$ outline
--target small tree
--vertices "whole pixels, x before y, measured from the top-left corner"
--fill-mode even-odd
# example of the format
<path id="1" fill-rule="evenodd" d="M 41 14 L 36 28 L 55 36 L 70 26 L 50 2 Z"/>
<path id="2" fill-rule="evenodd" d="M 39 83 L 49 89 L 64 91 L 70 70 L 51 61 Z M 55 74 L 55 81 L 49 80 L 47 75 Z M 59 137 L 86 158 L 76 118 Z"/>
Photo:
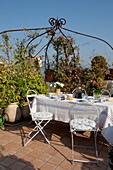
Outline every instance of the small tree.
<path id="1" fill-rule="evenodd" d="M 10 37 L 11 37 L 10 34 L 2 34 L 2 41 L 4 42 L 0 43 L 0 47 L 2 50 L 2 52 L 7 56 L 5 57 L 2 55 L 0 55 L 0 59 L 3 61 L 6 61 L 8 65 L 9 63 L 10 65 L 12 58 L 12 51 L 11 50 L 13 49 L 13 45 L 9 43 Z"/>
<path id="2" fill-rule="evenodd" d="M 71 36 L 67 36 L 67 38 L 63 36 L 61 36 L 53 38 L 52 42 L 51 42 L 56 53 L 56 55 L 54 55 L 54 64 L 57 71 L 59 70 L 59 68 L 61 65 L 62 64 L 66 66 L 68 66 L 70 59 L 70 55 L 72 58 L 72 55 L 74 59 L 75 55 L 75 51 L 77 48 L 77 46 L 75 46 L 75 42 L 73 38 Z"/>
<path id="3" fill-rule="evenodd" d="M 108 69 L 108 64 L 106 60 L 103 56 L 96 56 L 92 59 L 91 63 L 91 67 L 92 71 L 96 74 L 95 75 L 97 79 L 99 77 L 104 79 L 105 77 L 106 72 Z"/>

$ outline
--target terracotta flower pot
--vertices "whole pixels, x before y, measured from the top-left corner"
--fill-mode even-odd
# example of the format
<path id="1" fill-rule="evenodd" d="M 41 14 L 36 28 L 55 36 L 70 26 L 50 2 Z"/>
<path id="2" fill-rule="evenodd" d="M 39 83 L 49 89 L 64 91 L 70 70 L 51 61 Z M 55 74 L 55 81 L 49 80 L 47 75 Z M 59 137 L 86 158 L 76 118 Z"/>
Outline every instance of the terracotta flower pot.
<path id="1" fill-rule="evenodd" d="M 27 101 L 26 103 L 25 101 L 24 106 L 20 107 L 22 113 L 22 117 L 26 119 L 30 118 L 30 113 L 28 105 Z"/>
<path id="2" fill-rule="evenodd" d="M 17 104 L 18 103 L 13 103 L 9 105 L 8 106 L 5 110 L 5 121 L 12 123 L 19 121 L 21 118 L 21 111 Z"/>

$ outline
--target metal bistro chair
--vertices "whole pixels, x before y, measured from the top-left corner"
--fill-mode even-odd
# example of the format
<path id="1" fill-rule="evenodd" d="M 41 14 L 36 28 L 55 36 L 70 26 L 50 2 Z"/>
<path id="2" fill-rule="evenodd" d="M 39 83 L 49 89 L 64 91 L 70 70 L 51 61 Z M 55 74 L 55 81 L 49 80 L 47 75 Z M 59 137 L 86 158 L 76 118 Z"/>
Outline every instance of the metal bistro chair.
<path id="1" fill-rule="evenodd" d="M 50 121 L 51 119 L 52 121 L 53 115 L 53 114 L 49 112 L 33 112 L 32 105 L 32 103 L 34 99 L 37 95 L 35 91 L 33 90 L 28 90 L 26 96 L 28 104 L 30 110 L 30 114 L 32 119 L 32 121 L 34 121 L 36 125 L 32 130 L 26 137 L 26 142 L 24 146 L 25 146 L 37 135 L 41 132 L 48 144 L 50 144 L 50 141 L 47 139 L 46 134 L 44 130 L 44 128 Z M 30 136 L 34 131 L 35 133 L 31 138 Z M 28 139 L 27 141 L 28 137 L 30 137 L 29 141 Z M 42 126 L 42 122 L 44 123 Z"/>
<path id="2" fill-rule="evenodd" d="M 109 90 L 105 89 L 102 89 L 101 96 L 101 98 L 110 97 L 111 97 L 111 92 L 110 94 Z"/>
<path id="3" fill-rule="evenodd" d="M 71 107 L 69 112 L 70 122 L 71 139 L 72 143 L 72 162 L 76 162 L 93 163 L 99 163 L 98 157 L 97 142 L 96 143 L 97 132 L 99 129 L 99 115 L 98 110 L 96 106 L 88 103 L 79 103 L 77 104 L 73 104 L 73 106 Z M 83 146 L 75 145 L 74 134 L 75 136 L 77 131 L 87 131 L 94 132 L 94 139 L 95 147 L 86 146 Z M 95 148 L 95 159 L 89 159 L 87 158 L 89 160 L 83 160 L 87 157 L 86 156 L 85 154 L 83 159 L 82 159 L 80 160 L 75 159 L 75 148 L 86 148 L 88 147 L 88 150 L 92 148 Z M 83 153 L 80 154 L 83 155 Z M 86 141 L 85 142 L 86 144 Z"/>

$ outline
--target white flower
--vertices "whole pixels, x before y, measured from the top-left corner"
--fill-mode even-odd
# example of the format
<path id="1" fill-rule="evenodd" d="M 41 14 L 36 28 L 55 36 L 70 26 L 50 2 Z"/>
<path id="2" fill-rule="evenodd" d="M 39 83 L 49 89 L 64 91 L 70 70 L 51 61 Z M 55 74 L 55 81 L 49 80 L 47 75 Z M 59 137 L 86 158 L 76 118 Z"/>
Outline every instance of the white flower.
<path id="1" fill-rule="evenodd" d="M 53 87 L 53 84 L 51 82 L 50 87 Z"/>
<path id="2" fill-rule="evenodd" d="M 55 82 L 54 85 L 55 89 L 56 87 L 60 87 L 63 88 L 64 84 L 59 82 Z"/>

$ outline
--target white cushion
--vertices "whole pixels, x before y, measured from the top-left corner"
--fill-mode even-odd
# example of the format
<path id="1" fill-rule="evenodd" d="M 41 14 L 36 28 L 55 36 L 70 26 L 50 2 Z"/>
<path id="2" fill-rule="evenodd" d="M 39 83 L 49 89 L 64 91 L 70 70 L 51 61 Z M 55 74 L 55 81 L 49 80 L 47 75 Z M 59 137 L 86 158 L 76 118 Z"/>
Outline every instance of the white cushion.
<path id="1" fill-rule="evenodd" d="M 51 120 L 53 116 L 53 114 L 49 112 L 36 112 L 32 114 L 32 118 L 35 120 Z"/>
<path id="2" fill-rule="evenodd" d="M 80 130 L 87 131 L 96 130 L 96 124 L 93 120 L 87 119 L 74 119 L 70 121 L 70 127 L 72 131 L 76 130 Z"/>

